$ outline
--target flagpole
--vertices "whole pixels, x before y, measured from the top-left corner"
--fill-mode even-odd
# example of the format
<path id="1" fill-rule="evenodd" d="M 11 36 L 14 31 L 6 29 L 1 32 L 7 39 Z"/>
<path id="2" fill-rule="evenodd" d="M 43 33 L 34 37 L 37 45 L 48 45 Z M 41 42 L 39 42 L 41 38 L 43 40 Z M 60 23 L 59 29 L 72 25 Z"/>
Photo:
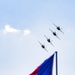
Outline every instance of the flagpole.
<path id="1" fill-rule="evenodd" d="M 56 50 L 55 54 L 56 52 L 56 75 L 58 75 L 58 54 Z"/>

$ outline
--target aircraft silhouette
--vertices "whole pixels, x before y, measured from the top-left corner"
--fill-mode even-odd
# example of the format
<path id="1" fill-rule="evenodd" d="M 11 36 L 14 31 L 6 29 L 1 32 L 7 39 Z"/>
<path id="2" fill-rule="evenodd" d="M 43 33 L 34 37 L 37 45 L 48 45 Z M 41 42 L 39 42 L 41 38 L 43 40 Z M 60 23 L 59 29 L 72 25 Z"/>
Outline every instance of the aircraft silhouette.
<path id="1" fill-rule="evenodd" d="M 50 29 L 49 29 L 53 34 L 55 36 L 59 39 L 60 39 L 57 35 L 57 33 L 53 31 Z"/>
<path id="2" fill-rule="evenodd" d="M 44 47 L 46 46 L 42 44 L 38 41 L 43 49 L 45 49 L 48 53 L 48 50 Z"/>
<path id="3" fill-rule="evenodd" d="M 59 27 L 61 26 L 57 26 L 57 25 L 53 23 L 54 26 L 56 26 L 57 30 L 60 31 L 64 34 L 64 32 L 60 29 L 63 29 Z"/>
<path id="4" fill-rule="evenodd" d="M 48 38 L 44 35 L 49 43 L 53 46 L 54 46 L 49 38 Z"/>

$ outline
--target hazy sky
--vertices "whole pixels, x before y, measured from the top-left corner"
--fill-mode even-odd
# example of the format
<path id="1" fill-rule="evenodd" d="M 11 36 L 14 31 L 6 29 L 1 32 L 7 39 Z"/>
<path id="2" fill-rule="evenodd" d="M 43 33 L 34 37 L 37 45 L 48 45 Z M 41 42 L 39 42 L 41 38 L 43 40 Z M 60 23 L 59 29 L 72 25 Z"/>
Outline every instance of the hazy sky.
<path id="1" fill-rule="evenodd" d="M 0 75 L 27 75 L 31 73 L 34 70 L 46 59 L 52 55 L 55 51 L 58 51 L 58 60 L 59 75 L 75 75 L 75 0 L 1 0 L 0 3 Z M 62 28 L 63 28 L 64 34 L 60 33 L 62 32 L 57 31 L 55 27 L 52 23 L 54 23 Z M 49 28 L 53 30 L 54 31 L 56 31 L 61 40 L 60 40 L 52 35 L 52 34 L 49 30 Z M 54 47 L 53 47 L 48 43 L 47 42 L 45 36 L 44 38 L 44 34 L 48 37 L 53 41 Z M 47 46 L 46 47 L 49 52 L 49 53 L 42 49 L 38 41 L 39 41 Z M 55 75 L 55 64 L 54 67 L 53 74 Z"/>

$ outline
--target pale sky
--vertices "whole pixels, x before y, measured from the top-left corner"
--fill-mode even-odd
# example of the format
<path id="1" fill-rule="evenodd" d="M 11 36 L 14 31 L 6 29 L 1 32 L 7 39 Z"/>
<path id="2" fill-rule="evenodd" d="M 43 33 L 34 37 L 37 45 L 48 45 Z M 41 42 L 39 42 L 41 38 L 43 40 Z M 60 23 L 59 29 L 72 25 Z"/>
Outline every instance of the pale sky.
<path id="1" fill-rule="evenodd" d="M 75 75 L 75 38 L 75 1 L 73 0 L 4 0 L 0 1 L 0 75 L 27 75 L 29 74 L 39 66 L 43 61 L 49 57 L 56 51 L 58 51 L 58 61 L 59 75 Z M 56 31 L 61 40 L 60 40 L 53 36 L 51 32 L 50 33 L 49 28 L 53 30 L 54 31 Z M 62 29 L 64 33 L 63 35 L 61 32 L 57 31 L 55 27 L 52 23 L 54 23 L 59 26 L 61 26 Z M 54 47 L 47 43 L 46 38 L 44 37 L 44 33 L 47 37 L 51 38 L 52 42 L 54 46 Z M 46 47 L 49 52 L 49 53 L 42 49 L 38 41 L 39 41 L 47 46 Z M 55 65 L 54 63 L 53 75 L 55 75 Z M 55 64 L 55 61 L 54 62 Z"/>

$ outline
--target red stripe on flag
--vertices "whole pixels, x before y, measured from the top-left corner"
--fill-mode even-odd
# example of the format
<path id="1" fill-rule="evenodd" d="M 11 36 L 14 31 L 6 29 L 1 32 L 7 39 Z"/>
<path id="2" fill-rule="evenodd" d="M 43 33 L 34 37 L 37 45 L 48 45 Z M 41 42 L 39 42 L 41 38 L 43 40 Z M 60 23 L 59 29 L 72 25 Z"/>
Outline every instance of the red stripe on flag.
<path id="1" fill-rule="evenodd" d="M 38 71 L 39 67 L 38 67 L 30 74 L 28 75 L 36 75 Z"/>

